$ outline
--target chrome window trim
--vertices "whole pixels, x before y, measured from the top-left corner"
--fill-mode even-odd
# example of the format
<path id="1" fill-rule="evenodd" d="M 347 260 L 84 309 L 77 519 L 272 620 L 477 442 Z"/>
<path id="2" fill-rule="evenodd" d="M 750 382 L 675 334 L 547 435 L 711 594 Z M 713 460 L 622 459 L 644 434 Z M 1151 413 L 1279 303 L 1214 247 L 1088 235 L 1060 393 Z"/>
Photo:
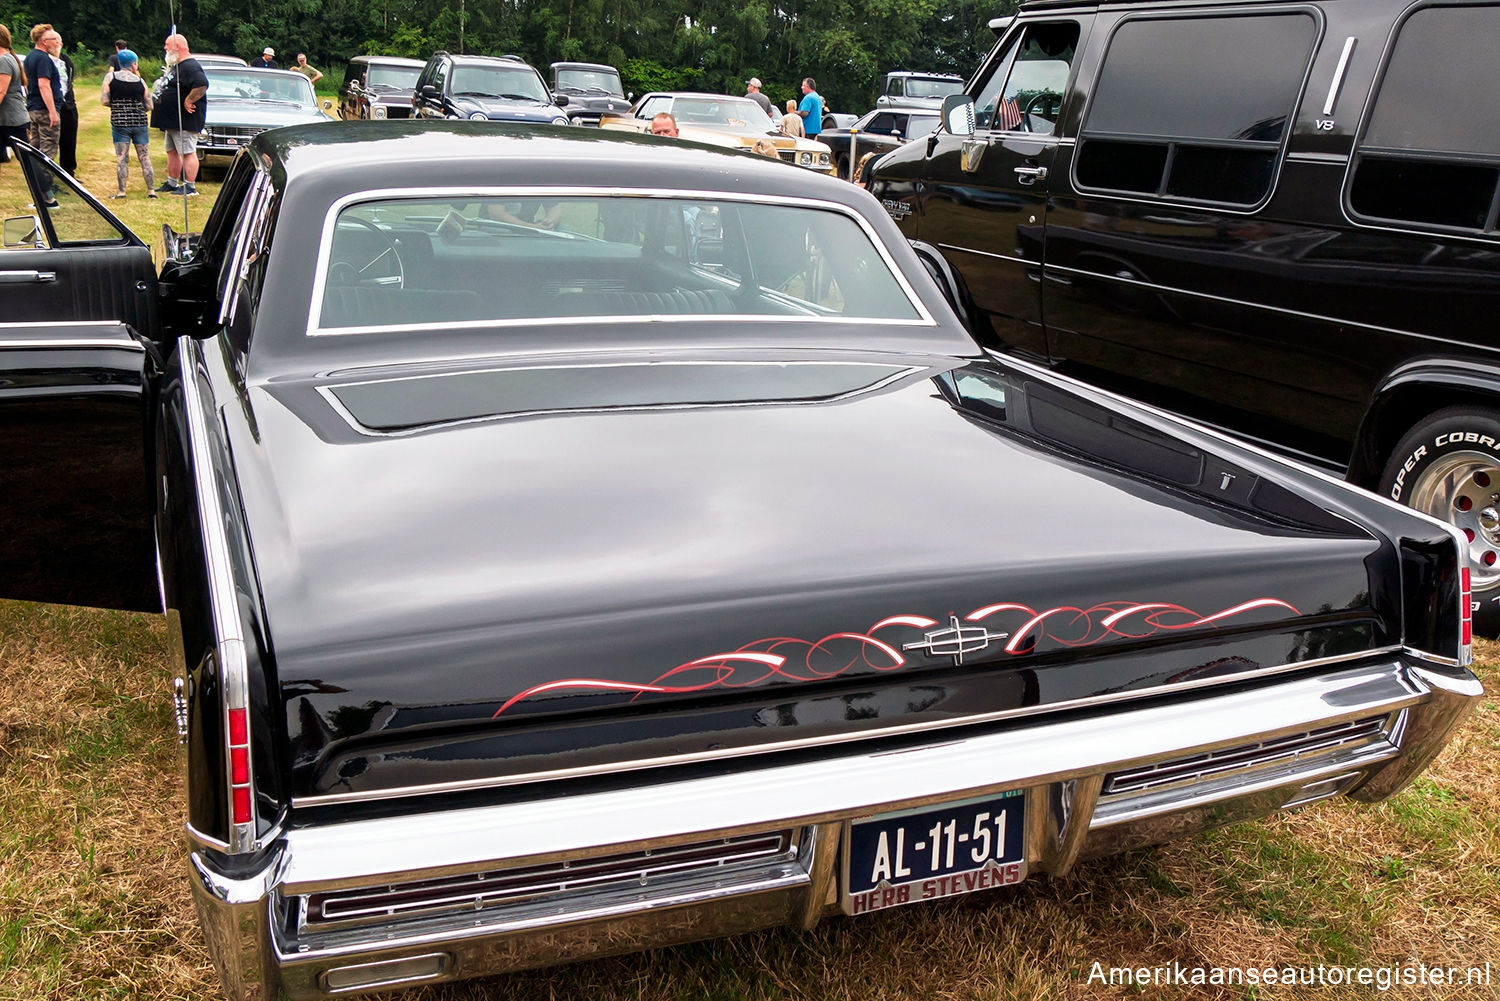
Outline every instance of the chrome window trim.
<path id="1" fill-rule="evenodd" d="M 246 824 L 234 824 L 232 776 L 228 753 L 229 717 L 231 710 L 249 709 L 249 672 L 244 627 L 240 617 L 223 507 L 219 494 L 207 423 L 217 415 L 206 407 L 197 380 L 206 377 L 201 343 L 185 335 L 178 340 L 189 448 L 203 544 L 214 633 L 214 657 L 222 685 L 221 724 L 225 740 L 224 782 L 228 825 L 231 834 L 227 849 L 230 854 L 255 851 L 264 843 L 255 839 L 255 795 L 253 737 L 247 750 L 251 803 L 251 821 Z"/>
<path id="2" fill-rule="evenodd" d="M 334 392 L 341 388 L 503 372 L 565 369 L 641 367 L 639 362 L 612 362 L 568 364 L 495 366 L 477 369 L 344 382 L 316 387 L 329 406 L 359 434 L 379 438 L 399 438 L 441 429 L 534 416 L 608 412 L 631 412 L 712 408 L 716 409 L 804 405 L 838 402 L 880 390 L 904 378 L 929 370 L 931 366 L 897 365 L 877 362 L 819 361 L 775 362 L 775 367 L 860 365 L 889 369 L 891 373 L 873 383 L 828 397 L 727 403 L 698 402 L 665 404 L 639 404 L 615 407 L 579 407 L 497 413 L 430 423 L 393 431 L 376 430 L 360 423 Z M 645 364 L 653 366 L 768 366 L 770 362 L 750 360 L 653 360 Z"/>
<path id="3" fill-rule="evenodd" d="M 256 221 L 261 215 L 263 203 L 269 199 L 272 187 L 267 172 L 257 164 L 257 171 L 240 212 L 230 243 L 230 248 L 226 261 L 221 264 L 222 274 L 219 290 L 220 308 L 217 315 L 217 323 L 221 326 L 227 323 L 234 314 L 237 304 L 237 292 L 248 255 L 248 248 Z"/>
<path id="4" fill-rule="evenodd" d="M 619 762 L 458 781 L 430 783 L 362 792 L 333 793 L 292 797 L 293 808 L 388 800 L 421 795 L 489 789 L 591 776 L 608 775 L 659 767 L 695 764 L 815 747 L 827 747 L 912 734 L 941 732 L 958 727 L 1020 718 L 1048 716 L 1059 712 L 1117 704 L 1241 682 L 1291 672 L 1315 669 L 1398 653 L 1403 649 L 1397 644 L 1362 651 L 1277 665 L 1211 678 L 1168 684 L 1145 690 L 1074 699 L 1041 707 L 1030 707 L 975 714 L 933 722 L 914 723 L 849 734 L 794 739 L 744 747 L 670 755 Z"/>
<path id="5" fill-rule="evenodd" d="M 307 330 L 308 337 L 340 336 L 453 329 L 496 329 L 512 327 L 573 326 L 625 323 L 817 323 L 934 327 L 938 324 L 865 216 L 839 203 L 805 197 L 779 197 L 715 190 L 539 185 L 503 185 L 499 186 L 419 186 L 358 191 L 341 197 L 331 204 L 324 217 L 315 267 Z M 722 201 L 778 207 L 794 206 L 838 213 L 854 221 L 875 249 L 918 316 L 914 319 L 888 319 L 848 316 L 750 316 L 734 314 L 549 317 L 322 328 L 321 324 L 327 272 L 337 216 L 348 206 L 365 202 L 412 198 L 476 199 L 489 197 L 556 198 L 579 197 L 606 198 L 664 198 L 681 200 Z"/>
<path id="6" fill-rule="evenodd" d="M 1111 25 L 1078 118 L 1078 142 L 1090 138 L 1085 132 L 1099 80 L 1119 30 L 1132 21 L 1149 20 L 1153 21 L 1304 14 L 1313 20 L 1315 31 L 1300 86 L 1291 105 L 1284 134 L 1276 147 L 1275 170 L 1263 197 L 1251 206 L 1228 203 L 1082 186 L 1076 177 L 1078 157 L 1071 158 L 1067 178 L 1074 192 L 1099 195 L 1116 201 L 1203 210 L 1229 215 L 1250 216 L 1260 213 L 1271 203 L 1277 192 L 1297 123 L 1328 27 L 1324 13 L 1317 5 L 1289 0 L 1262 6 L 1250 6 L 1243 4 L 1184 9 L 1162 8 L 1127 13 Z M 1165 142 L 1192 142 L 1179 137 L 1163 136 Z"/>

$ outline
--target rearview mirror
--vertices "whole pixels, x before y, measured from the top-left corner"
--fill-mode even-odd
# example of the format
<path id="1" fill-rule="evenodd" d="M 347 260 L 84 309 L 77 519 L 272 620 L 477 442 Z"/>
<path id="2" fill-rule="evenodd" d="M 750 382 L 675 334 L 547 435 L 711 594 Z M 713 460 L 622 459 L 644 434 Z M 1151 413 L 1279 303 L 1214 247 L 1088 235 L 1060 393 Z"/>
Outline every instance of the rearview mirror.
<path id="1" fill-rule="evenodd" d="M 0 234 L 0 240 L 5 248 L 19 248 L 23 247 L 41 249 L 45 247 L 39 220 L 36 216 L 20 216 L 6 218 L 3 223 L 3 234 Z"/>
<path id="2" fill-rule="evenodd" d="M 972 99 L 963 94 L 954 94 L 946 96 L 942 105 L 941 117 L 945 130 L 956 136 L 974 136 L 976 129 L 975 109 Z"/>
<path id="3" fill-rule="evenodd" d="M 438 97 L 438 90 L 433 84 L 427 84 L 422 87 L 420 92 L 422 97 L 431 99 Z"/>
<path id="4" fill-rule="evenodd" d="M 553 99 L 556 107 L 563 107 L 569 104 L 569 100 L 566 94 L 556 94 Z"/>
<path id="5" fill-rule="evenodd" d="M 321 106 L 324 110 L 328 110 L 332 108 L 333 102 L 329 99 L 323 99 Z"/>

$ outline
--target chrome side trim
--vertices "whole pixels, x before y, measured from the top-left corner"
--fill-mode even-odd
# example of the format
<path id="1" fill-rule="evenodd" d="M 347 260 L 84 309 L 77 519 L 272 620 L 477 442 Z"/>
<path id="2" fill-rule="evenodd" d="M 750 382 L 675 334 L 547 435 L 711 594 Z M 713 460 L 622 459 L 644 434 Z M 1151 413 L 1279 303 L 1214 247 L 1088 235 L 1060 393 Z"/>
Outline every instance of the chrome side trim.
<path id="1" fill-rule="evenodd" d="M 937 322 L 892 257 L 887 246 L 861 214 L 835 202 L 799 197 L 769 199 L 765 196 L 727 191 L 581 186 L 507 185 L 448 187 L 420 186 L 362 191 L 343 196 L 332 203 L 324 217 L 310 303 L 307 335 L 311 337 L 355 335 L 365 333 L 454 329 L 484 329 L 527 326 L 590 325 L 601 323 L 715 322 L 848 323 L 900 326 L 937 326 Z M 685 316 L 597 317 L 556 317 L 322 328 L 321 320 L 328 265 L 337 217 L 347 207 L 356 203 L 404 198 L 429 198 L 468 199 L 505 196 L 534 197 L 657 198 L 724 201 L 754 204 L 794 205 L 837 213 L 854 221 L 874 247 L 917 315 L 918 319 L 884 319 L 853 317 L 708 315 Z"/>
<path id="2" fill-rule="evenodd" d="M 221 727 L 227 739 L 231 710 L 249 709 L 248 659 L 226 529 L 226 520 L 207 426 L 217 415 L 206 408 L 197 380 L 206 377 L 200 343 L 186 336 L 179 339 L 184 403 L 199 518 L 201 524 L 215 642 L 215 656 L 223 692 Z M 223 776 L 231 835 L 227 850 L 230 854 L 255 851 L 265 843 L 255 838 L 254 807 L 254 755 L 252 738 L 248 750 L 252 816 L 250 824 L 233 823 L 233 784 L 227 756 Z"/>
<path id="3" fill-rule="evenodd" d="M 1282 464 L 1344 491 L 1354 492 L 1367 501 L 1372 498 L 1381 505 L 1408 516 L 1415 516 L 1444 531 L 1454 543 L 1460 566 L 1464 562 L 1467 543 L 1454 525 L 1417 510 L 1405 506 L 1376 491 L 1367 491 L 1314 466 L 1245 439 L 1233 436 L 1212 426 L 1142 401 L 1089 384 L 1041 365 L 985 347 L 985 353 L 1002 363 L 1024 371 L 1038 373 L 1085 395 L 1106 400 L 1118 406 L 1130 408 L 1193 431 L 1271 461 Z M 1450 666 L 1466 667 L 1451 658 L 1433 658 Z M 1432 655 L 1402 647 L 1403 651 L 1423 657 Z"/>
<path id="4" fill-rule="evenodd" d="M 1243 744 L 1250 735 L 1272 736 L 1426 704 L 1433 689 L 1409 665 L 1390 659 L 1360 667 L 1327 672 L 1248 690 L 1014 728 L 893 751 L 870 751 L 574 795 L 294 829 L 285 835 L 289 855 L 281 891 L 291 894 L 465 872 L 484 865 L 539 863 L 597 853 L 606 841 L 610 851 L 629 851 L 687 837 L 696 839 L 837 821 L 874 812 L 915 808 L 953 799 L 1067 781 L 1184 754 L 1184 749 L 1209 750 Z M 1058 826 L 1064 837 L 1081 818 L 1076 813 Z M 1077 788 L 1075 801 L 1090 790 Z M 1067 852 L 1051 856 L 1062 863 Z"/>
<path id="5" fill-rule="evenodd" d="M 1356 43 L 1356 36 L 1347 36 L 1323 108 L 1323 116 L 1331 116 L 1348 66 L 1349 60 Z"/>
<path id="6" fill-rule="evenodd" d="M 943 250 L 965 253 L 1018 264 L 1041 267 L 1042 262 L 1020 257 L 995 253 L 974 248 L 942 243 L 938 243 L 938 247 Z"/>
<path id="7" fill-rule="evenodd" d="M 1086 382 L 1023 358 L 985 347 L 984 352 L 1002 364 L 1043 376 L 1086 396 L 1108 401 L 1119 407 L 1131 409 L 1188 429 L 1266 460 L 1281 464 L 1344 491 L 1353 493 L 1367 501 L 1372 499 L 1382 505 L 1407 516 L 1416 516 L 1447 532 L 1461 553 L 1464 547 L 1455 527 L 1423 512 L 1402 505 L 1377 492 L 1364 490 L 1322 469 L 1246 439 L 1234 436 L 1197 420 Z"/>
<path id="8" fill-rule="evenodd" d="M 1406 330 L 1313 313 L 1234 298 L 1125 277 L 1046 263 L 1043 268 L 1049 273 L 1055 272 L 1131 286 L 1147 290 L 1242 307 L 1247 309 L 1327 323 L 1336 323 L 1342 326 L 1445 344 L 1458 345 L 1467 348 L 1479 348 L 1500 354 L 1500 348 Z"/>
<path id="9" fill-rule="evenodd" d="M 1318 164 L 1343 167 L 1348 161 L 1348 155 L 1332 153 L 1297 152 L 1287 153 L 1285 160 L 1289 162 Z"/>
<path id="10" fill-rule="evenodd" d="M 1035 719 L 1043 715 L 1068 710 L 1109 705 L 1223 685 L 1295 671 L 1310 670 L 1397 653 L 1401 647 L 1393 645 L 1350 654 L 1344 654 L 1246 671 L 1219 677 L 1162 685 L 1148 690 L 1089 697 L 1056 703 L 1042 708 L 1013 709 L 952 718 L 938 722 L 915 723 L 863 732 L 775 742 L 746 747 L 663 756 L 599 765 L 582 766 L 479 779 L 434 783 L 363 792 L 336 793 L 294 797 L 292 807 L 312 807 L 345 803 L 368 802 L 431 794 L 487 789 L 599 775 L 608 775 L 670 765 L 692 764 L 815 747 L 825 747 L 916 733 L 939 732 L 963 726 L 1027 717 Z"/>
<path id="11" fill-rule="evenodd" d="M 118 321 L 106 320 L 58 321 L 48 320 L 46 321 L 0 321 L 0 332 L 9 329 L 32 329 L 42 326 L 52 329 L 59 328 L 111 328 L 123 326 Z"/>

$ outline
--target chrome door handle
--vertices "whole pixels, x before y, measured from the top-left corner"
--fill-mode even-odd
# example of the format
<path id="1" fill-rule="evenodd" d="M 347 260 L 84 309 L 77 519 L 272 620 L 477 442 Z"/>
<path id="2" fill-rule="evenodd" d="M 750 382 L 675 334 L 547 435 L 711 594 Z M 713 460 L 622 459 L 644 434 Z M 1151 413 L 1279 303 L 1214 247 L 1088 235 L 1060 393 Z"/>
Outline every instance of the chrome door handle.
<path id="1" fill-rule="evenodd" d="M 30 271 L 0 271 L 0 283 L 33 283 L 56 282 L 56 272 L 43 272 L 32 270 Z"/>
<path id="2" fill-rule="evenodd" d="M 1044 167 L 1035 167 L 1019 166 L 1014 169 L 1019 179 L 1019 183 L 1023 185 L 1029 185 L 1046 180 L 1049 171 Z"/>

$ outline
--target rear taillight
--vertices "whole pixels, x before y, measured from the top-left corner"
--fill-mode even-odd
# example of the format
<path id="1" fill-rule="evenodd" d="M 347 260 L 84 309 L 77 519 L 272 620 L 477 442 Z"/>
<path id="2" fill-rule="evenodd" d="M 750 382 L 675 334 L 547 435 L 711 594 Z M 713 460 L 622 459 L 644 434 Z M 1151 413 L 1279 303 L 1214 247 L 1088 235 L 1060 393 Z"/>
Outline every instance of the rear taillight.
<path id="1" fill-rule="evenodd" d="M 248 712 L 246 708 L 229 709 L 228 719 L 231 810 L 233 825 L 247 825 L 252 822 L 249 751 Z"/>
<path id="2" fill-rule="evenodd" d="M 1465 566 L 1460 570 L 1460 599 L 1461 603 L 1460 618 L 1461 628 L 1460 637 L 1459 662 L 1467 666 L 1472 660 L 1472 610 L 1471 573 L 1469 567 Z"/>

